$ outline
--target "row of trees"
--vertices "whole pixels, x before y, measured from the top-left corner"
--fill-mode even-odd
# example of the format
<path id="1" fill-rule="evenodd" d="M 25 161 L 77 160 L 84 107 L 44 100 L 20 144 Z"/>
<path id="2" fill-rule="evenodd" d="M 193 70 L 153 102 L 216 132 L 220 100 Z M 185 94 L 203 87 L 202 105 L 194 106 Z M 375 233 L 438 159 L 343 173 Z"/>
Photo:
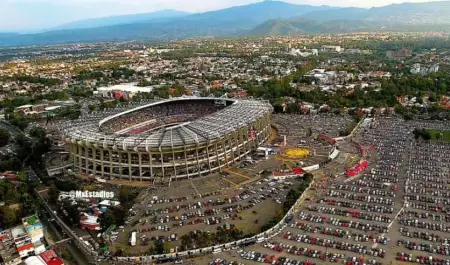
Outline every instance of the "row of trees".
<path id="1" fill-rule="evenodd" d="M 229 230 L 220 229 L 215 232 L 200 231 L 192 232 L 185 234 L 181 236 L 181 250 L 183 251 L 196 248 L 202 248 L 214 245 L 235 241 L 244 238 L 248 237 L 253 235 L 245 235 L 243 231 L 239 230 L 234 227 Z M 162 253 L 153 253 L 156 254 L 164 254 Z"/>

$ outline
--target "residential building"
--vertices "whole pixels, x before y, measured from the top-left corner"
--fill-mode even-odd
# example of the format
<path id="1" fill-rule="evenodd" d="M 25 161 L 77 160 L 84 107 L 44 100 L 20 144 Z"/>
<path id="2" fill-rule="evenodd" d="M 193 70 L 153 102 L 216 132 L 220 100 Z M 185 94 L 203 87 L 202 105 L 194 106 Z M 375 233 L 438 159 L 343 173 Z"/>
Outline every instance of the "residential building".
<path id="1" fill-rule="evenodd" d="M 37 217 L 38 216 L 28 216 L 30 217 L 23 218 L 22 221 L 24 227 L 28 235 L 31 239 L 32 243 L 40 242 L 40 240 L 44 237 L 43 228 L 43 227 L 40 221 Z"/>
<path id="2" fill-rule="evenodd" d="M 386 54 L 388 58 L 393 59 L 406 59 L 412 57 L 412 51 L 411 49 L 403 48 L 398 51 L 387 51 Z"/>

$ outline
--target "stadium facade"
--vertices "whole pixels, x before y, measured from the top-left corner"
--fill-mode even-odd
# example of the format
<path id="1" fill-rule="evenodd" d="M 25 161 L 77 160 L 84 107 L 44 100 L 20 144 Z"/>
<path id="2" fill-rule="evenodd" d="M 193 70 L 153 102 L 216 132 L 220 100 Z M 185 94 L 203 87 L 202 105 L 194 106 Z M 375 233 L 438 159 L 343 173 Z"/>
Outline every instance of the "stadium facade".
<path id="1" fill-rule="evenodd" d="M 125 107 L 90 114 L 65 124 L 63 130 L 65 139 L 69 146 L 70 160 L 76 171 L 106 178 L 112 177 L 133 180 L 150 181 L 184 179 L 219 171 L 220 168 L 244 158 L 270 137 L 272 107 L 267 101 L 240 100 L 217 98 L 186 98 L 170 99 L 134 107 Z"/>

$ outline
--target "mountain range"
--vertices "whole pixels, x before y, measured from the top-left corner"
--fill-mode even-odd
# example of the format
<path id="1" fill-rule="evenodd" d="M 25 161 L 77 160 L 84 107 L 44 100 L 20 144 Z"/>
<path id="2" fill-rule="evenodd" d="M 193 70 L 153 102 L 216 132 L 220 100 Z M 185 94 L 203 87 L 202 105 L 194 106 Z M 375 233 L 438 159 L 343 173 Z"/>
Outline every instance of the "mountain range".
<path id="1" fill-rule="evenodd" d="M 450 1 L 421 3 L 406 3 L 366 9 L 353 7 L 343 8 L 327 6 L 298 5 L 277 1 L 266 1 L 258 3 L 234 7 L 208 12 L 191 14 L 174 10 L 165 10 L 152 13 L 135 14 L 83 20 L 61 25 L 40 33 L 28 34 L 0 33 L 0 46 L 34 45 L 108 41 L 143 40 L 169 40 L 200 37 L 261 36 L 352 32 L 359 31 L 431 31 L 450 31 Z"/>
<path id="2" fill-rule="evenodd" d="M 182 17 L 190 15 L 190 13 L 174 10 L 163 10 L 155 12 L 124 15 L 113 16 L 81 20 L 72 22 L 57 26 L 52 30 L 71 29 L 76 29 L 91 28 L 111 26 L 117 25 L 137 23 L 153 22 L 158 21 L 170 20 L 170 19 Z"/>

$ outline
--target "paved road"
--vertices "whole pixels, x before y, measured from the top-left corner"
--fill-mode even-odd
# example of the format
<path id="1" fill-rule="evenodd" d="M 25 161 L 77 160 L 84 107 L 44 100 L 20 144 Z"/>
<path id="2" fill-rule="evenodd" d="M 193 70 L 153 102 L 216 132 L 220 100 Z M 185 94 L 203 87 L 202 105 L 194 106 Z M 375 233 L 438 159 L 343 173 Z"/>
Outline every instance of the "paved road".
<path id="1" fill-rule="evenodd" d="M 90 264 L 89 261 L 81 250 L 73 244 L 69 242 L 70 243 L 64 243 L 64 244 L 66 248 L 74 259 L 76 264 L 79 265 L 85 265 Z M 51 230 L 55 236 L 54 241 L 56 242 L 61 240 L 67 238 L 67 236 L 63 236 L 63 233 L 59 226 L 53 222 L 49 221 L 45 215 L 41 215 L 41 220 L 47 229 Z"/>

